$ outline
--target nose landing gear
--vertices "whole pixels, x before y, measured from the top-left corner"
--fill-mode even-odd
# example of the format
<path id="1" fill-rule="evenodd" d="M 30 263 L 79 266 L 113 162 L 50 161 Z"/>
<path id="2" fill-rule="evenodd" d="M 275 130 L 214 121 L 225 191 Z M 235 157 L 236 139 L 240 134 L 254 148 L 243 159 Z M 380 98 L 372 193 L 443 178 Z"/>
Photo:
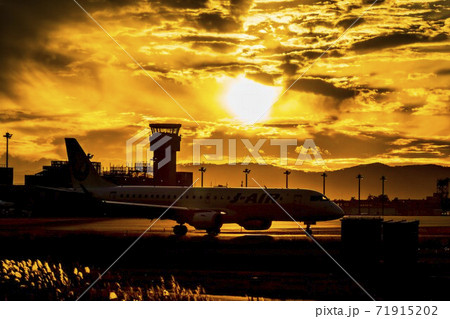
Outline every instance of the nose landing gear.
<path id="1" fill-rule="evenodd" d="M 308 223 L 305 225 L 307 226 L 305 230 L 306 233 L 310 235 L 314 234 L 313 233 L 313 232 L 310 226 L 312 225 Z"/>

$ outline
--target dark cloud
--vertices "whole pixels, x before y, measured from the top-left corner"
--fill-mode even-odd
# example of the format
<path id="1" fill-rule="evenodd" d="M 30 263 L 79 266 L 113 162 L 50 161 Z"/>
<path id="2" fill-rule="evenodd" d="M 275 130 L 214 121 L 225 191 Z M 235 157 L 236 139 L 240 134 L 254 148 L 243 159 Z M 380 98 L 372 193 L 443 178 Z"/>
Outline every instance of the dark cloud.
<path id="1" fill-rule="evenodd" d="M 48 35 L 59 23 L 76 19 L 81 19 L 84 13 L 72 3 L 68 1 L 58 1 L 44 0 L 39 2 L 30 0 L 19 0 L 15 1 L 4 1 L 0 2 L 0 28 L 2 32 L 0 44 L 0 91 L 12 97 L 17 97 L 12 89 L 15 80 L 20 77 L 24 63 L 29 60 L 48 66 L 64 66 L 72 60 L 62 54 L 49 51 L 46 47 L 48 40 Z"/>
<path id="2" fill-rule="evenodd" d="M 427 10 L 422 12 L 423 19 L 427 21 L 438 21 L 440 20 L 443 24 L 446 19 L 450 18 L 450 7 L 447 0 L 443 0 L 439 1 L 435 1 L 427 3 Z M 423 10 L 423 3 L 417 3 L 415 8 L 413 2 L 410 7 L 417 10 Z"/>
<path id="3" fill-rule="evenodd" d="M 167 69 L 165 69 L 161 67 L 153 65 L 145 65 L 143 66 L 145 70 L 149 71 L 164 74 L 166 74 L 170 71 Z"/>
<path id="4" fill-rule="evenodd" d="M 205 8 L 209 0 L 165 0 L 161 1 L 149 1 L 156 3 L 161 6 L 165 6 L 174 8 L 191 9 L 196 9 Z"/>
<path id="5" fill-rule="evenodd" d="M 347 88 L 336 87 L 333 83 L 328 82 L 322 79 L 314 78 L 301 78 L 290 88 L 293 90 L 307 92 L 328 96 L 332 97 L 336 99 L 341 100 L 353 97 L 357 95 L 357 91 L 353 89 Z"/>
<path id="6" fill-rule="evenodd" d="M 321 55 L 323 54 L 323 51 L 304 51 L 300 54 L 304 57 L 308 59 L 316 59 Z"/>
<path id="7" fill-rule="evenodd" d="M 17 112 L 1 112 L 0 115 L 0 123 L 18 122 L 20 121 L 27 120 L 31 120 L 41 118 L 41 116 L 39 115 L 27 113 L 19 111 L 15 111 Z"/>
<path id="8" fill-rule="evenodd" d="M 429 157 L 445 157 L 450 155 L 450 142 L 444 140 L 425 138 L 413 138 L 399 134 L 395 134 L 375 133 L 368 132 L 363 135 L 370 137 L 374 140 L 378 140 L 383 141 L 387 144 L 390 144 L 390 148 L 389 151 L 401 149 L 420 150 L 424 150 L 422 151 L 433 155 Z M 393 145 L 393 143 L 399 141 L 397 140 L 402 140 L 402 145 Z M 439 151 L 442 155 L 435 154 L 434 151 Z"/>
<path id="9" fill-rule="evenodd" d="M 325 124 L 332 124 L 338 121 L 338 116 L 332 115 L 330 115 L 320 122 L 320 123 Z"/>
<path id="10" fill-rule="evenodd" d="M 380 5 L 384 3 L 386 1 L 384 0 L 377 0 L 375 3 L 375 0 L 362 0 L 362 4 L 367 5 L 372 5 L 372 4 L 376 5 Z"/>
<path id="11" fill-rule="evenodd" d="M 397 110 L 397 111 L 405 113 L 413 113 L 415 112 L 423 106 L 423 104 L 406 104 L 404 105 L 398 109 Z"/>
<path id="12" fill-rule="evenodd" d="M 246 72 L 246 77 L 260 83 L 267 85 L 273 86 L 274 84 L 274 79 L 280 76 L 280 74 L 274 75 L 263 72 L 248 72 L 247 74 Z"/>
<path id="13" fill-rule="evenodd" d="M 256 65 L 248 63 L 230 62 L 207 62 L 203 63 L 198 63 L 193 65 L 192 67 L 196 69 L 217 70 L 232 71 L 236 71 L 255 70 L 259 70 L 259 67 Z"/>
<path id="14" fill-rule="evenodd" d="M 83 1 L 78 1 L 83 7 L 94 10 L 109 8 L 113 8 L 114 9 L 129 6 L 134 6 L 140 3 L 140 0 L 81 0 Z"/>
<path id="15" fill-rule="evenodd" d="M 298 65 L 303 65 L 306 61 L 310 60 L 314 60 L 320 57 L 321 59 L 332 58 L 338 58 L 344 56 L 343 50 L 334 49 L 330 49 L 326 51 L 329 48 L 325 46 L 321 48 L 313 49 L 304 49 L 300 50 L 297 48 L 291 47 L 281 46 L 274 50 L 274 54 L 281 54 L 283 63 L 278 67 L 281 69 L 287 74 L 292 75 L 296 73 L 298 69 Z M 292 60 L 299 60 L 294 63 L 291 63 Z"/>
<path id="16" fill-rule="evenodd" d="M 405 147 L 401 147 L 400 150 L 396 151 L 394 155 L 404 158 L 444 158 L 450 156 L 450 147 L 445 148 L 435 148 L 425 144 L 418 145 L 418 146 L 411 148 Z"/>
<path id="17" fill-rule="evenodd" d="M 440 140 L 419 138 L 414 139 L 398 134 L 388 134 L 377 132 L 366 132 L 367 127 L 362 125 L 353 127 L 353 132 L 360 132 L 356 135 L 349 135 L 331 130 L 326 129 L 313 135 L 314 142 L 322 149 L 329 151 L 329 158 L 343 158 L 347 157 L 352 158 L 368 158 L 381 155 L 400 155 L 407 158 L 417 157 L 442 158 L 450 155 L 450 142 Z M 402 145 L 394 145 L 398 140 L 402 140 Z M 437 150 L 442 154 L 436 154 Z"/>
<path id="18" fill-rule="evenodd" d="M 273 127 L 286 128 L 301 128 L 312 129 L 319 126 L 323 124 L 329 125 L 333 124 L 339 120 L 338 116 L 332 115 L 328 115 L 330 116 L 326 116 L 324 119 L 317 121 L 306 121 L 298 120 L 297 119 L 295 123 L 269 123 L 263 126 Z"/>
<path id="19" fill-rule="evenodd" d="M 386 153 L 390 150 L 391 145 L 387 143 L 396 139 L 386 136 L 382 136 L 378 139 L 373 139 L 362 134 L 356 135 L 349 135 L 327 130 L 313 135 L 314 142 L 320 148 L 329 152 L 328 158 L 369 158 Z M 355 127 L 355 132 L 359 129 Z"/>
<path id="20" fill-rule="evenodd" d="M 237 46 L 234 44 L 223 42 L 205 42 L 197 41 L 199 42 L 195 42 L 192 44 L 192 48 L 197 49 L 199 49 L 210 48 L 211 50 L 223 53 L 229 53 L 235 51 Z"/>
<path id="21" fill-rule="evenodd" d="M 425 53 L 432 52 L 440 52 L 449 53 L 450 51 L 450 45 L 432 45 L 434 46 L 424 47 L 419 47 L 413 48 L 413 51 L 420 52 L 427 52 Z"/>
<path id="22" fill-rule="evenodd" d="M 191 35 L 187 36 L 183 36 L 177 39 L 184 42 L 191 42 L 189 41 L 195 42 L 199 41 L 204 42 L 226 42 L 236 44 L 240 42 L 238 39 L 229 37 L 224 37 L 205 35 Z"/>
<path id="23" fill-rule="evenodd" d="M 75 60 L 73 58 L 66 55 L 60 53 L 47 50 L 39 46 L 34 52 L 30 53 L 30 58 L 35 61 L 41 64 L 50 69 L 60 70 L 65 68 Z"/>
<path id="24" fill-rule="evenodd" d="M 225 32 L 231 32 L 239 30 L 242 28 L 242 17 L 246 15 L 253 3 L 253 0 L 231 0 L 229 6 L 228 13 L 218 10 L 211 12 L 203 12 L 198 15 L 197 18 L 198 25 L 202 28 L 208 31 Z"/>
<path id="25" fill-rule="evenodd" d="M 296 75 L 297 71 L 298 71 L 299 67 L 296 63 L 290 63 L 291 59 L 289 56 L 285 56 L 284 59 L 284 63 L 280 64 L 279 68 L 283 71 L 283 73 L 289 76 L 291 76 Z"/>
<path id="26" fill-rule="evenodd" d="M 350 26 L 355 27 L 365 22 L 364 18 L 359 18 L 359 20 L 357 16 L 353 16 L 351 17 L 347 17 L 338 21 L 336 24 L 336 26 L 346 29 L 350 27 Z"/>
<path id="27" fill-rule="evenodd" d="M 356 90 L 359 92 L 368 93 L 375 102 L 380 103 L 388 99 L 389 95 L 388 94 L 396 91 L 392 88 L 386 88 L 378 87 L 378 88 L 365 85 L 359 85 L 354 87 L 354 90 Z"/>
<path id="28" fill-rule="evenodd" d="M 413 33 L 395 33 L 393 34 L 378 36 L 365 40 L 353 43 L 351 48 L 356 51 L 369 51 L 382 49 L 400 46 L 414 43 L 427 42 L 434 42 L 443 41 L 447 39 L 447 34 L 442 33 L 434 37 L 429 37 L 421 34 Z"/>
<path id="29" fill-rule="evenodd" d="M 230 0 L 230 13 L 235 17 L 240 17 L 247 14 L 249 10 L 253 4 L 253 0 Z"/>
<path id="30" fill-rule="evenodd" d="M 334 26 L 333 23 L 328 20 L 325 20 L 320 17 L 315 17 L 315 18 L 309 21 L 296 20 L 303 26 L 303 27 L 311 29 L 315 28 L 318 26 L 323 26 L 328 28 L 332 28 Z"/>
<path id="31" fill-rule="evenodd" d="M 390 34 L 392 35 L 377 36 L 370 39 L 365 40 L 353 43 L 352 48 L 354 50 L 373 50 L 399 46 L 402 45 L 425 41 L 425 37 L 419 34 Z"/>
<path id="32" fill-rule="evenodd" d="M 302 60 L 306 59 L 310 60 L 314 60 L 320 57 L 322 58 L 320 59 L 325 59 L 329 57 L 334 58 L 341 57 L 345 55 L 341 52 L 337 50 L 333 50 L 333 49 L 326 52 L 325 52 L 327 48 L 323 48 L 322 50 L 307 50 L 294 52 L 290 52 L 291 57 L 295 54 L 299 53 L 298 58 Z"/>
<path id="33" fill-rule="evenodd" d="M 385 88 L 387 87 L 381 88 L 383 87 L 376 88 L 365 86 L 366 87 L 361 87 L 370 91 L 373 91 L 379 94 L 382 94 L 391 93 L 395 91 L 395 89 L 391 88 Z"/>
<path id="34" fill-rule="evenodd" d="M 299 8 L 299 6 L 308 5 L 315 5 L 325 3 L 325 2 L 330 3 L 334 3 L 337 1 L 335 0 L 295 0 L 291 1 L 287 0 L 288 1 L 281 1 L 257 2 L 255 5 L 255 9 L 258 9 L 266 11 L 268 10 L 272 11 L 277 11 L 289 8 Z"/>
<path id="35" fill-rule="evenodd" d="M 223 12 L 218 11 L 211 13 L 202 13 L 198 15 L 197 20 L 200 27 L 208 31 L 225 32 L 231 32 L 239 30 L 242 24 L 234 18 L 230 16 L 226 16 Z"/>
<path id="36" fill-rule="evenodd" d="M 179 38 L 180 41 L 185 42 L 192 42 L 192 47 L 196 49 L 209 48 L 215 51 L 226 53 L 234 51 L 237 47 L 237 44 L 241 41 L 237 40 L 239 39 L 228 37 L 206 36 L 198 35 L 194 35 L 190 36 L 183 36 Z"/>
<path id="37" fill-rule="evenodd" d="M 298 124 L 286 123 L 266 123 L 268 124 L 263 124 L 263 126 L 268 127 L 280 128 L 287 129 L 296 129 L 298 126 Z"/>
<path id="38" fill-rule="evenodd" d="M 99 28 L 92 23 L 84 12 L 72 1 L 37 0 L 17 0 L 13 1 L 0 1 L 0 27 L 2 34 L 0 41 L 0 92 L 14 98 L 19 97 L 12 87 L 21 78 L 21 74 L 27 70 L 32 63 L 54 71 L 67 69 L 70 64 L 78 59 L 66 47 L 51 49 L 48 44 L 52 41 L 51 33 L 58 29 L 60 25 L 71 23 L 84 22 L 93 28 Z M 118 0 L 100 0 L 96 1 L 78 1 L 90 13 L 107 8 L 113 9 L 136 4 L 138 1 Z"/>
<path id="39" fill-rule="evenodd" d="M 437 73 L 435 74 L 440 75 L 450 75 L 450 69 L 441 69 L 435 72 Z"/>

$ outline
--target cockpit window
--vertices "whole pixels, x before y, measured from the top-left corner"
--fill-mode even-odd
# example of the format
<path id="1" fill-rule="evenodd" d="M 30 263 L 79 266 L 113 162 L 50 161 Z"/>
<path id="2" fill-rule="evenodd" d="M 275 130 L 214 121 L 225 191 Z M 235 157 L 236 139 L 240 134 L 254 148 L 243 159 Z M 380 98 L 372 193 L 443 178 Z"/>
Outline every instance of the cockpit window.
<path id="1" fill-rule="evenodd" d="M 310 200 L 313 201 L 329 201 L 329 200 L 326 196 L 322 195 L 314 195 L 310 197 Z"/>

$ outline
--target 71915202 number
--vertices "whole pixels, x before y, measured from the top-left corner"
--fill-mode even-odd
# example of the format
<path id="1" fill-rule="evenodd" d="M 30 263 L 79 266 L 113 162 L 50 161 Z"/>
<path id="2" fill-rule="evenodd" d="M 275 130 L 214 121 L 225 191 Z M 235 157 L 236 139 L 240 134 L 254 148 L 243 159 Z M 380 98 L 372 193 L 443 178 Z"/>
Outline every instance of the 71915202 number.
<path id="1" fill-rule="evenodd" d="M 382 315 L 386 316 L 393 315 L 411 316 L 413 315 L 418 316 L 422 315 L 427 316 L 437 316 L 437 310 L 438 310 L 437 306 L 377 306 L 377 315 Z"/>

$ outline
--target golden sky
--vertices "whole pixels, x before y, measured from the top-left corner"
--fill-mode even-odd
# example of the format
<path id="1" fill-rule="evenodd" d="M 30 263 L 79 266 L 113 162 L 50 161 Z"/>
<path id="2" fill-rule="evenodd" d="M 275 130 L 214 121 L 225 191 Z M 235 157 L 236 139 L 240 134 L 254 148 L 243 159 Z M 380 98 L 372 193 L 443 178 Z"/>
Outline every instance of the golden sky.
<path id="1" fill-rule="evenodd" d="M 348 32 L 339 37 L 374 1 L 258 0 L 168 0 L 164 1 L 86 0 L 78 1 L 130 55 L 140 63 L 145 72 L 97 25 L 72 0 L 12 1 L 0 0 L 0 20 L 2 35 L 0 42 L 0 120 L 3 133 L 9 131 L 14 134 L 11 143 L 11 163 L 19 173 L 35 173 L 51 159 L 65 159 L 64 137 L 77 137 L 85 148 L 96 155 L 95 160 L 116 164 L 125 163 L 125 141 L 152 122 L 183 123 L 180 162 L 192 163 L 192 138 L 232 138 L 238 140 L 238 161 L 248 155 L 239 139 L 248 138 L 254 145 L 258 138 L 292 138 L 301 146 L 306 138 L 312 138 L 320 150 L 328 169 L 378 162 L 393 165 L 418 164 L 450 165 L 449 113 L 450 53 L 450 5 L 448 1 L 416 0 L 378 0 Z M 260 152 L 268 162 L 277 165 L 279 149 L 266 142 Z M 288 154 L 291 169 L 298 155 L 299 147 L 290 147 Z M 154 78 L 188 113 L 189 117 L 149 76 Z M 322 170 L 314 165 L 305 165 L 299 169 Z M 253 125 L 266 108 L 271 109 Z M 320 59 L 315 60 L 332 45 Z"/>

